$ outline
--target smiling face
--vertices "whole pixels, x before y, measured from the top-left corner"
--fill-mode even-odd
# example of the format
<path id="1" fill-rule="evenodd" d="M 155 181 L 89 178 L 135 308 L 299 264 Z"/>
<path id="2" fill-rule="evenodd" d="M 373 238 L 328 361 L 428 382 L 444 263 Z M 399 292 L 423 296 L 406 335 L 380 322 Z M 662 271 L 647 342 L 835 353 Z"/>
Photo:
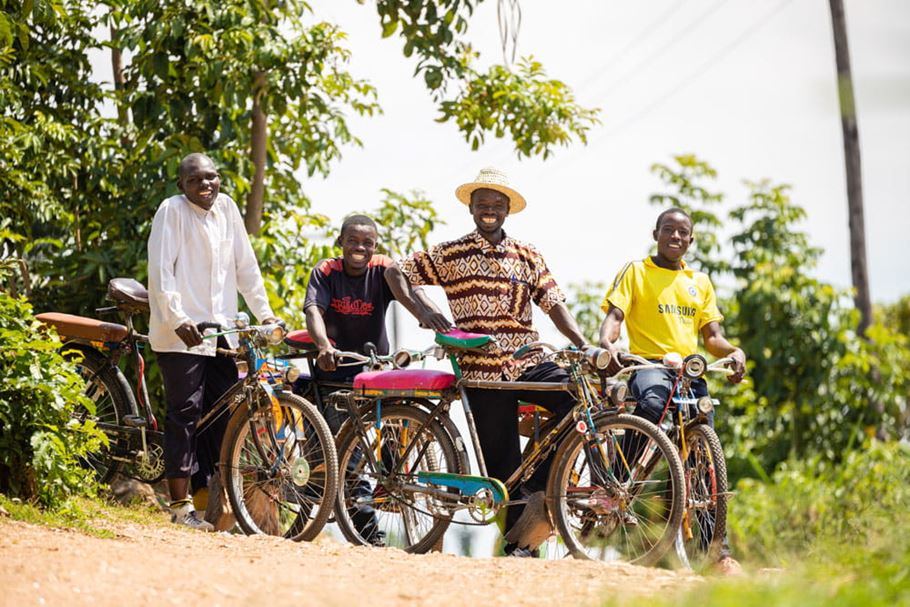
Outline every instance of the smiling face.
<path id="1" fill-rule="evenodd" d="M 469 207 L 478 231 L 485 236 L 494 236 L 500 231 L 509 211 L 509 200 L 507 196 L 495 190 L 487 189 L 477 189 L 471 195 L 471 203 Z"/>
<path id="2" fill-rule="evenodd" d="M 657 243 L 657 254 L 658 260 L 677 268 L 694 239 L 691 220 L 684 213 L 673 212 L 663 216 L 653 234 L 654 239 Z"/>
<path id="3" fill-rule="evenodd" d="M 364 274 L 375 251 L 378 237 L 376 229 L 370 225 L 355 224 L 345 227 L 339 239 L 343 254 L 343 263 L 345 273 L 352 276 L 358 276 Z"/>
<path id="4" fill-rule="evenodd" d="M 220 177 L 212 161 L 204 155 L 198 154 L 187 157 L 181 164 L 178 180 L 178 187 L 185 195 L 190 202 L 206 210 L 210 209 L 217 198 L 220 188 Z"/>

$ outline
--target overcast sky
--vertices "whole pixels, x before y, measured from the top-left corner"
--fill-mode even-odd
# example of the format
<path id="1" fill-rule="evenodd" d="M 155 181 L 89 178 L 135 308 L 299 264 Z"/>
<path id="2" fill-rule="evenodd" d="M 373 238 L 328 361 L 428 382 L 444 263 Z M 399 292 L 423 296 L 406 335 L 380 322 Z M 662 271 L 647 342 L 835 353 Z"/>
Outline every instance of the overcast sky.
<path id="1" fill-rule="evenodd" d="M 548 160 L 518 160 L 506 140 L 493 140 L 473 153 L 453 125 L 433 122 L 437 113 L 420 79 L 412 78 L 414 62 L 402 56 L 399 38 L 382 39 L 375 8 L 352 1 L 320 0 L 312 3 L 317 18 L 337 22 L 350 34 L 351 71 L 376 85 L 385 114 L 377 118 L 351 120 L 355 133 L 365 141 L 363 149 L 348 149 L 328 179 L 311 179 L 305 184 L 317 210 L 338 219 L 351 210 L 377 207 L 381 188 L 424 190 L 449 223 L 434 232 L 434 242 L 454 238 L 472 229 L 471 218 L 452 193 L 461 182 L 471 181 L 480 167 L 491 165 L 504 169 L 529 202 L 527 210 L 507 220 L 506 231 L 539 247 L 560 283 L 610 279 L 624 261 L 645 255 L 656 210 L 646 200 L 660 186 L 648 166 L 689 151 L 710 162 L 719 172 L 718 189 L 728 194 L 725 211 L 745 201 L 744 179 L 791 183 L 793 200 L 806 208 L 810 217 L 803 227 L 825 252 L 817 271 L 821 278 L 847 288 L 850 284 L 847 215 L 842 144 L 829 6 L 825 0 L 658 0 L 646 2 L 524 0 L 518 54 L 533 54 L 553 76 L 572 86 L 581 105 L 601 108 L 603 124 L 591 131 L 589 144 L 560 149 Z M 910 2 L 899 0 L 847 0 L 846 7 L 861 137 L 869 268 L 874 301 L 892 301 L 910 291 L 910 264 L 896 251 L 910 224 Z M 486 0 L 471 21 L 470 38 L 485 62 L 501 62 L 495 0 Z"/>

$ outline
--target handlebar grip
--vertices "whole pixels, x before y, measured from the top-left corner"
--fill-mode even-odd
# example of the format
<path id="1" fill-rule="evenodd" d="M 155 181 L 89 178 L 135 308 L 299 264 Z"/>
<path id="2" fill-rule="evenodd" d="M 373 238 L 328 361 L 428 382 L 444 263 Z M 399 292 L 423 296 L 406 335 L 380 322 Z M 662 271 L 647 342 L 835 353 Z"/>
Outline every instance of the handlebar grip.
<path id="1" fill-rule="evenodd" d="M 630 354 L 623 352 L 618 352 L 616 356 L 621 365 L 627 365 L 636 362 L 632 359 Z"/>
<path id="2" fill-rule="evenodd" d="M 529 354 L 533 348 L 533 344 L 527 344 L 520 347 L 513 353 L 512 357 L 515 361 L 523 358 Z"/>
<path id="3" fill-rule="evenodd" d="M 218 330 L 222 329 L 222 325 L 220 323 L 211 321 L 204 321 L 206 322 L 201 322 L 196 325 L 197 330 L 201 333 L 208 329 L 214 329 Z"/>

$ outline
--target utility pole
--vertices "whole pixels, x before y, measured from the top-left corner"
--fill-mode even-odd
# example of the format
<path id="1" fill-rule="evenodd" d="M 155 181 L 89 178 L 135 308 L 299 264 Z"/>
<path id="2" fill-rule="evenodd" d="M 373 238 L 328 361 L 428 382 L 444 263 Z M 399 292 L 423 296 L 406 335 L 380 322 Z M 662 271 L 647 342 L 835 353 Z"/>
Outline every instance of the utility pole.
<path id="1" fill-rule="evenodd" d="M 856 109 L 849 54 L 843 0 L 829 0 L 832 20 L 836 59 L 846 173 L 852 280 L 855 292 L 855 304 L 861 315 L 858 331 L 862 336 L 870 324 L 872 313 L 866 254 L 861 168 Z"/>

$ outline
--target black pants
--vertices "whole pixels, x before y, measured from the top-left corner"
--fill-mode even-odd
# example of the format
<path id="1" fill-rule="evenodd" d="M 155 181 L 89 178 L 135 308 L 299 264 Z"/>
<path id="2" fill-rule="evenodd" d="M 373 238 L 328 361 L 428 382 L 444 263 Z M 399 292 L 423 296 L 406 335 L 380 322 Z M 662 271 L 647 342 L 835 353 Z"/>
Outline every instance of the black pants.
<path id="1" fill-rule="evenodd" d="M 576 401 L 572 394 L 565 391 L 503 390 L 467 389 L 467 395 L 477 429 L 481 448 L 489 476 L 505 482 L 521 464 L 521 451 L 518 428 L 518 401 L 530 402 L 547 409 L 560 419 L 570 412 Z M 517 380 L 524 382 L 564 382 L 569 380 L 568 373 L 553 362 L 544 362 L 525 371 Z M 545 489 L 553 455 L 551 454 L 524 485 L 526 490 L 533 492 Z M 523 507 L 509 507 L 506 517 L 506 533 L 513 526 L 521 514 Z"/>
<path id="2" fill-rule="evenodd" d="M 201 433 L 197 433 L 197 423 L 226 391 L 238 381 L 238 371 L 233 359 L 220 356 L 212 357 L 186 353 L 169 353 L 157 353 L 158 363 L 162 374 L 167 404 L 164 433 L 165 478 L 190 478 L 193 492 L 207 486 L 220 456 L 220 449 L 229 415 L 225 412 Z M 222 336 L 219 340 L 219 347 L 228 347 Z"/>

